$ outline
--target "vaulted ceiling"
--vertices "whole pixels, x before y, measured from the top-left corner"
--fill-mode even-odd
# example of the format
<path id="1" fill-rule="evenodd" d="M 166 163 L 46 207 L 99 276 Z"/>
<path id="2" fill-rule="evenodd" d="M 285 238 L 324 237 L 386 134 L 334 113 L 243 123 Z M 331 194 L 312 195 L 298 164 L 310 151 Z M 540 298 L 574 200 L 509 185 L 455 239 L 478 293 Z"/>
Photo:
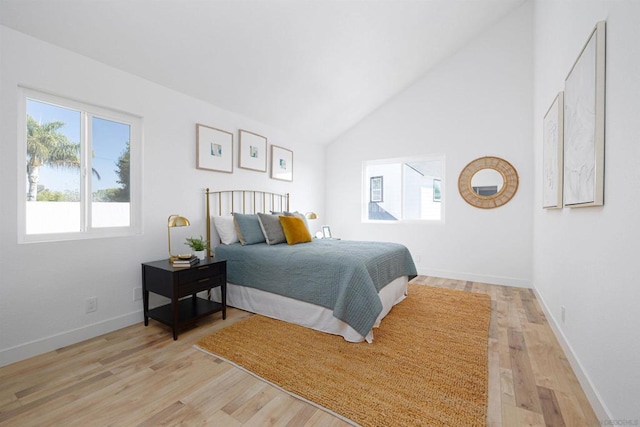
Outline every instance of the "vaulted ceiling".
<path id="1" fill-rule="evenodd" d="M 526 0 L 226 0 L 0 0 L 0 24 L 14 29 L 242 115 L 304 137 L 309 142 L 328 142 L 352 126 Z"/>

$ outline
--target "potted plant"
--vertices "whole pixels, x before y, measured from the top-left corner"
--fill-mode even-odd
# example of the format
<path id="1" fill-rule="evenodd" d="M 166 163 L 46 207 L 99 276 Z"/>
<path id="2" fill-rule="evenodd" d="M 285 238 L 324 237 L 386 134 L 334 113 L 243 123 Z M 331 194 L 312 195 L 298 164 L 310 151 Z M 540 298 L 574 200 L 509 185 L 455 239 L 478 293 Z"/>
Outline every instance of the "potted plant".
<path id="1" fill-rule="evenodd" d="M 199 238 L 192 237 L 186 238 L 186 242 L 185 244 L 189 246 L 194 254 L 201 260 L 205 259 L 208 241 L 204 239 L 202 235 L 200 235 Z"/>

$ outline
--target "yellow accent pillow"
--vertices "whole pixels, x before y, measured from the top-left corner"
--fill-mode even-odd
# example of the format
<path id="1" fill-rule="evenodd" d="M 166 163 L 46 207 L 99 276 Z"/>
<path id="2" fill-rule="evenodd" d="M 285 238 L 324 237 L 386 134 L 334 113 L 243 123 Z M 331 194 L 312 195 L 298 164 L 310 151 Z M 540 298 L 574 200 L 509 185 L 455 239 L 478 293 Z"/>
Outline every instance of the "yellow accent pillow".
<path id="1" fill-rule="evenodd" d="M 292 216 L 279 216 L 280 221 L 285 235 L 286 240 L 289 245 L 294 245 L 300 243 L 312 242 L 312 238 L 304 222 L 301 218 Z"/>

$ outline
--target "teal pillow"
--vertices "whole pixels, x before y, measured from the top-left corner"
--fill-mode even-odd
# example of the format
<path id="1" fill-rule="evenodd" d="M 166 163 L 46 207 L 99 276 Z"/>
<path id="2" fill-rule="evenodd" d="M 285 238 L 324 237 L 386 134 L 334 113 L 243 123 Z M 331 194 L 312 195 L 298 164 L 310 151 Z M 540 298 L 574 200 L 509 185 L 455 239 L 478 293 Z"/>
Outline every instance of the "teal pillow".
<path id="1" fill-rule="evenodd" d="M 265 242 L 265 237 L 260 226 L 259 220 L 257 214 L 249 214 L 233 213 L 235 227 L 240 241 L 242 245 L 248 245 Z"/>

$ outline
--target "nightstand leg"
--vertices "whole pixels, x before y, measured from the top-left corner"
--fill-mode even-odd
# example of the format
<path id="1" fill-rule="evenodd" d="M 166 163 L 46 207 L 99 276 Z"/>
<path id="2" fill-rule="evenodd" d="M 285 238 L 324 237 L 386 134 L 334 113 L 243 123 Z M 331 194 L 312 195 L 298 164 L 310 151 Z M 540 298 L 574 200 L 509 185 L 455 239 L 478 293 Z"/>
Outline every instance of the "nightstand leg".
<path id="1" fill-rule="evenodd" d="M 148 314 L 149 308 L 149 291 L 144 290 L 146 291 L 143 291 L 143 302 L 144 322 L 144 326 L 148 326 L 149 322 L 149 318 Z"/>
<path id="2" fill-rule="evenodd" d="M 226 298 L 227 292 L 226 287 L 227 289 L 226 280 L 226 276 L 225 279 L 221 286 L 221 292 L 222 312 L 222 317 L 224 321 L 226 318 Z"/>
<path id="3" fill-rule="evenodd" d="M 147 290 L 146 277 L 146 271 L 144 267 L 143 265 L 142 270 L 142 274 L 143 296 L 143 305 L 144 325 L 148 327 L 149 319 L 148 313 L 149 309 L 149 291 Z"/>
<path id="4" fill-rule="evenodd" d="M 179 319 L 179 301 L 178 297 L 174 295 L 172 302 L 173 314 L 173 323 L 172 327 L 173 333 L 173 340 L 177 340 L 178 333 L 177 335 L 177 330 Z"/>

